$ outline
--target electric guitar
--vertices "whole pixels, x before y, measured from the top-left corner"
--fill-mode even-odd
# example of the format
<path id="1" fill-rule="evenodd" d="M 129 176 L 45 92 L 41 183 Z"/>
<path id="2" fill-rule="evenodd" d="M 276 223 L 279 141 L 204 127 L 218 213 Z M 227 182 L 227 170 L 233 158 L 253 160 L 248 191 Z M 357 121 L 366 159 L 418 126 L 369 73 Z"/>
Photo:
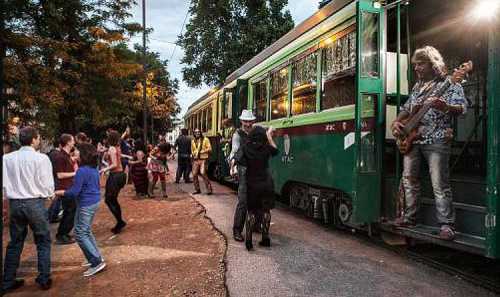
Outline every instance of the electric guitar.
<path id="1" fill-rule="evenodd" d="M 420 122 L 425 115 L 432 106 L 432 101 L 430 102 L 424 102 L 424 104 L 415 106 L 409 116 L 400 121 L 404 126 L 401 133 L 397 138 L 397 146 L 402 154 L 406 154 L 411 151 L 413 142 L 420 137 L 419 130 Z M 445 93 L 452 84 L 459 83 L 463 81 L 465 75 L 474 69 L 472 61 L 469 61 L 464 63 L 457 69 L 455 69 L 454 73 L 445 80 L 441 87 L 431 93 L 427 98 L 435 97 L 439 98 Z"/>

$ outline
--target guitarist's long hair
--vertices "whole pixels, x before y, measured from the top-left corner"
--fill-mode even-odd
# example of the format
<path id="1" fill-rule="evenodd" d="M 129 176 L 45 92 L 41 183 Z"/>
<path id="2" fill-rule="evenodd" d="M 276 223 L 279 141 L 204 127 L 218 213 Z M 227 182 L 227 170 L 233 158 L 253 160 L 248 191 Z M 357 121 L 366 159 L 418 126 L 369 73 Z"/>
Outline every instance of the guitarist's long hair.
<path id="1" fill-rule="evenodd" d="M 443 58 L 439 51 L 435 48 L 431 46 L 424 46 L 424 47 L 417 49 L 414 53 L 412 57 L 412 63 L 415 63 L 415 61 L 426 61 L 430 62 L 435 73 L 438 77 L 442 78 L 446 77 L 448 72 Z"/>

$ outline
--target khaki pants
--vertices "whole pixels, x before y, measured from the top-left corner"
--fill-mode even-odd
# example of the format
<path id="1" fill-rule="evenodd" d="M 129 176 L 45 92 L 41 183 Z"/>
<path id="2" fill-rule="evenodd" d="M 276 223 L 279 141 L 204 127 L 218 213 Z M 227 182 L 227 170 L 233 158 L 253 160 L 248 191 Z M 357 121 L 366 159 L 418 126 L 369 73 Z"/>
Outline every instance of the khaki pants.
<path id="1" fill-rule="evenodd" d="M 206 160 L 193 160 L 193 170 L 192 168 L 193 176 L 193 181 L 195 189 L 195 191 L 200 191 L 200 187 L 199 183 L 198 176 L 202 177 L 206 186 L 207 192 L 211 193 L 212 189 L 211 184 L 207 175 L 206 168 Z"/>

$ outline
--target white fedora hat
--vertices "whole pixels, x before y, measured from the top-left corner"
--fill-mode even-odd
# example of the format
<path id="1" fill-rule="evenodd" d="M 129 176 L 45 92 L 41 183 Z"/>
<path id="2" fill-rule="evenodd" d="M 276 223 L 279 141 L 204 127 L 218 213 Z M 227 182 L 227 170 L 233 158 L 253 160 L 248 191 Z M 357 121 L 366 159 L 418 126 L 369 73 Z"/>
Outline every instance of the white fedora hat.
<path id="1" fill-rule="evenodd" d="M 253 114 L 252 111 L 244 109 L 241 114 L 239 118 L 240 120 L 245 121 L 252 121 L 256 120 L 256 118 Z"/>

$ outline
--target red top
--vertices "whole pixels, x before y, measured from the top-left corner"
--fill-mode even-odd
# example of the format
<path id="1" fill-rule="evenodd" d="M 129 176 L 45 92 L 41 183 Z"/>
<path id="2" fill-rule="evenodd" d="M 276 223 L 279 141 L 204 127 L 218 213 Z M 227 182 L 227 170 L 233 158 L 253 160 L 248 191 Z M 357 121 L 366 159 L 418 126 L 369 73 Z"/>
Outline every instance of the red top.
<path id="1" fill-rule="evenodd" d="M 54 169 L 57 177 L 57 173 L 70 173 L 75 172 L 74 168 L 73 163 L 69 154 L 65 150 L 61 150 L 61 151 L 54 155 Z M 64 179 L 57 178 L 58 182 L 56 184 L 56 190 L 66 190 L 70 188 L 73 183 L 73 177 L 63 178 Z"/>

